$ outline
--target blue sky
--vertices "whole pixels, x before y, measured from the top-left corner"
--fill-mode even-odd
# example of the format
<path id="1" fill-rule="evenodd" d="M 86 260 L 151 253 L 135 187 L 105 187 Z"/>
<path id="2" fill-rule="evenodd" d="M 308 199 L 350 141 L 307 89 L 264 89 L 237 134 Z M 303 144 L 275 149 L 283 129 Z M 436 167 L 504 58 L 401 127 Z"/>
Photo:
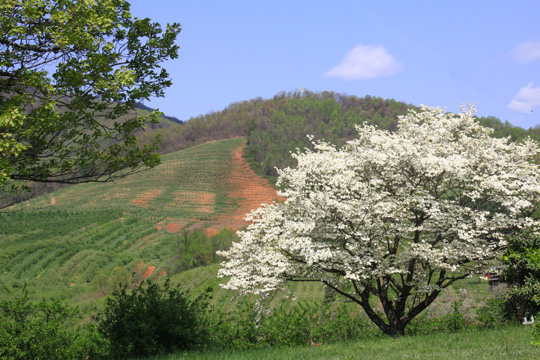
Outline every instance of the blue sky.
<path id="1" fill-rule="evenodd" d="M 540 1 L 332 1 L 239 1 L 131 0 L 133 16 L 148 17 L 162 24 L 178 22 L 183 26 L 178 38 L 179 58 L 164 64 L 174 81 L 165 98 L 151 100 L 147 105 L 184 120 L 197 115 L 221 110 L 231 103 L 259 97 L 269 98 L 281 91 L 292 92 L 303 88 L 318 92 L 327 90 L 361 97 L 366 95 L 379 96 L 417 105 L 440 106 L 456 113 L 461 103 L 477 103 L 477 116 L 494 116 L 525 128 L 540 125 Z"/>

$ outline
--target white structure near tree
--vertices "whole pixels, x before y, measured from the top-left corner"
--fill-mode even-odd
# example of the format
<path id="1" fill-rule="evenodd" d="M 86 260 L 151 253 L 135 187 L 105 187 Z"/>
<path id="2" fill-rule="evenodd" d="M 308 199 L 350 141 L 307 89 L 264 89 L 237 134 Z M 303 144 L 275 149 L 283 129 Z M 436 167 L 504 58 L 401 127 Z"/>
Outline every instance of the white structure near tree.
<path id="1" fill-rule="evenodd" d="M 359 137 L 339 149 L 327 143 L 317 141 L 314 151 L 306 151 L 294 155 L 298 161 L 297 167 L 280 170 L 278 184 L 286 201 L 263 206 L 246 217 L 252 224 L 240 234 L 241 239 L 228 250 L 220 253 L 227 259 L 218 275 L 230 278 L 223 287 L 258 294 L 280 289 L 289 281 L 319 281 L 362 306 L 368 316 L 384 333 L 394 336 L 402 335 L 408 323 L 434 301 L 442 290 L 457 280 L 465 278 L 476 265 L 498 256 L 505 247 L 507 236 L 521 229 L 537 226 L 538 222 L 531 217 L 540 200 L 540 168 L 533 160 L 539 153 L 538 144 L 531 140 L 517 143 L 491 137 L 492 130 L 481 126 L 474 120 L 474 107 L 464 106 L 460 114 L 447 113 L 441 109 L 424 107 L 400 118 L 397 131 L 392 133 L 369 126 L 358 126 Z M 383 312 L 374 308 L 373 296 L 379 299 Z"/>

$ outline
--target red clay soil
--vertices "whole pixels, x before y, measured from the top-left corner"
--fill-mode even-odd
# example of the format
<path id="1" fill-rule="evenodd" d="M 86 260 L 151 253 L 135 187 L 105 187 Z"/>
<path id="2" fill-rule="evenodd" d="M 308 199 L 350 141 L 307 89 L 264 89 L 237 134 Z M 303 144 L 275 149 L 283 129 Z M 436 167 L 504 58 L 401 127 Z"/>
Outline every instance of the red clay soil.
<path id="1" fill-rule="evenodd" d="M 137 268 L 136 268 L 131 272 L 137 273 L 138 273 L 138 272 L 144 264 L 143 262 L 139 261 L 137 264 Z"/>
<path id="2" fill-rule="evenodd" d="M 242 156 L 246 143 L 234 150 L 231 163 L 232 169 L 228 180 L 228 185 L 231 190 L 228 195 L 237 201 L 239 207 L 235 213 L 225 215 L 204 231 L 208 236 L 212 236 L 224 228 L 229 228 L 235 230 L 240 230 L 249 224 L 243 219 L 247 213 L 265 203 L 269 204 L 278 198 L 276 190 L 267 180 L 256 174 Z M 282 197 L 278 200 L 285 200 Z"/>
<path id="3" fill-rule="evenodd" d="M 132 204 L 140 206 L 145 205 L 149 202 L 153 200 L 158 196 L 160 195 L 163 190 L 151 190 L 149 191 L 148 191 L 138 195 L 136 199 L 132 200 Z"/>
<path id="4" fill-rule="evenodd" d="M 129 247 L 131 248 L 133 246 L 141 240 L 143 239 L 141 238 L 140 238 L 135 241 L 136 242 L 131 243 Z M 158 229 L 160 229 L 159 226 Z"/>
<path id="5" fill-rule="evenodd" d="M 156 225 L 157 230 L 166 229 L 169 233 L 174 233 L 178 232 L 183 229 L 186 224 L 190 221 L 184 219 L 180 220 L 177 220 L 169 218 L 168 219 L 160 222 Z"/>
<path id="6" fill-rule="evenodd" d="M 214 209 L 215 201 L 215 194 L 206 192 L 202 192 L 198 193 L 199 204 L 196 208 L 197 212 L 208 213 L 212 213 L 216 210 Z"/>
<path id="7" fill-rule="evenodd" d="M 143 278 L 145 279 L 149 277 L 153 272 L 155 270 L 155 266 L 151 266 L 153 265 L 149 266 L 145 273 L 143 274 Z"/>
<path id="8" fill-rule="evenodd" d="M 80 260 L 72 269 L 69 274 L 68 276 L 72 276 L 71 275 L 76 268 L 80 265 Z"/>
<path id="9" fill-rule="evenodd" d="M 165 227 L 170 233 L 174 233 L 180 231 L 183 227 L 184 225 L 180 223 L 176 222 L 172 222 L 165 226 Z"/>

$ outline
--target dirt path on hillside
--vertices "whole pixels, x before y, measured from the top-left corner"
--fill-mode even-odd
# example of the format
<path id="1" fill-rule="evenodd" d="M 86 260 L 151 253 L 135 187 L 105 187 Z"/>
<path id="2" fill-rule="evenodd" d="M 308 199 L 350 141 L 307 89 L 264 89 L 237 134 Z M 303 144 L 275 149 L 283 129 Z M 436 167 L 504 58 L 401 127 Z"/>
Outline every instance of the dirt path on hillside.
<path id="1" fill-rule="evenodd" d="M 234 150 L 231 163 L 232 169 L 229 177 L 227 181 L 231 190 L 228 195 L 237 201 L 239 208 L 233 213 L 224 215 L 205 230 L 207 235 L 212 235 L 224 228 L 229 228 L 235 230 L 240 230 L 249 224 L 243 220 L 247 213 L 265 203 L 269 204 L 278 198 L 275 188 L 270 184 L 268 180 L 255 173 L 243 157 L 243 153 L 246 143 Z"/>

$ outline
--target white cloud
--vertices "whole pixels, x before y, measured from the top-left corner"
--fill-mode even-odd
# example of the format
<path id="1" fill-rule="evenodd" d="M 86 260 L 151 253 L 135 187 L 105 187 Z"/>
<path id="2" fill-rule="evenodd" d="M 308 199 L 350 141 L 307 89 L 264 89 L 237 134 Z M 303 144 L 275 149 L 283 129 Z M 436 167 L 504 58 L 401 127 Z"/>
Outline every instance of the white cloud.
<path id="1" fill-rule="evenodd" d="M 394 59 L 385 49 L 382 45 L 375 46 L 367 45 L 358 45 L 348 52 L 342 62 L 325 73 L 322 77 L 335 77 L 342 78 L 346 80 L 355 80 L 365 78 L 373 78 L 387 76 L 394 74 L 402 69 L 401 64 Z"/>
<path id="2" fill-rule="evenodd" d="M 540 59 L 540 41 L 527 41 L 529 42 L 524 42 L 520 44 L 515 48 L 511 50 L 510 54 L 517 62 L 521 63 L 525 63 L 533 61 Z"/>
<path id="3" fill-rule="evenodd" d="M 530 113 L 533 108 L 540 106 L 540 88 L 533 88 L 533 84 L 531 81 L 527 86 L 521 88 L 507 106 L 511 109 L 518 112 L 525 113 Z"/>

